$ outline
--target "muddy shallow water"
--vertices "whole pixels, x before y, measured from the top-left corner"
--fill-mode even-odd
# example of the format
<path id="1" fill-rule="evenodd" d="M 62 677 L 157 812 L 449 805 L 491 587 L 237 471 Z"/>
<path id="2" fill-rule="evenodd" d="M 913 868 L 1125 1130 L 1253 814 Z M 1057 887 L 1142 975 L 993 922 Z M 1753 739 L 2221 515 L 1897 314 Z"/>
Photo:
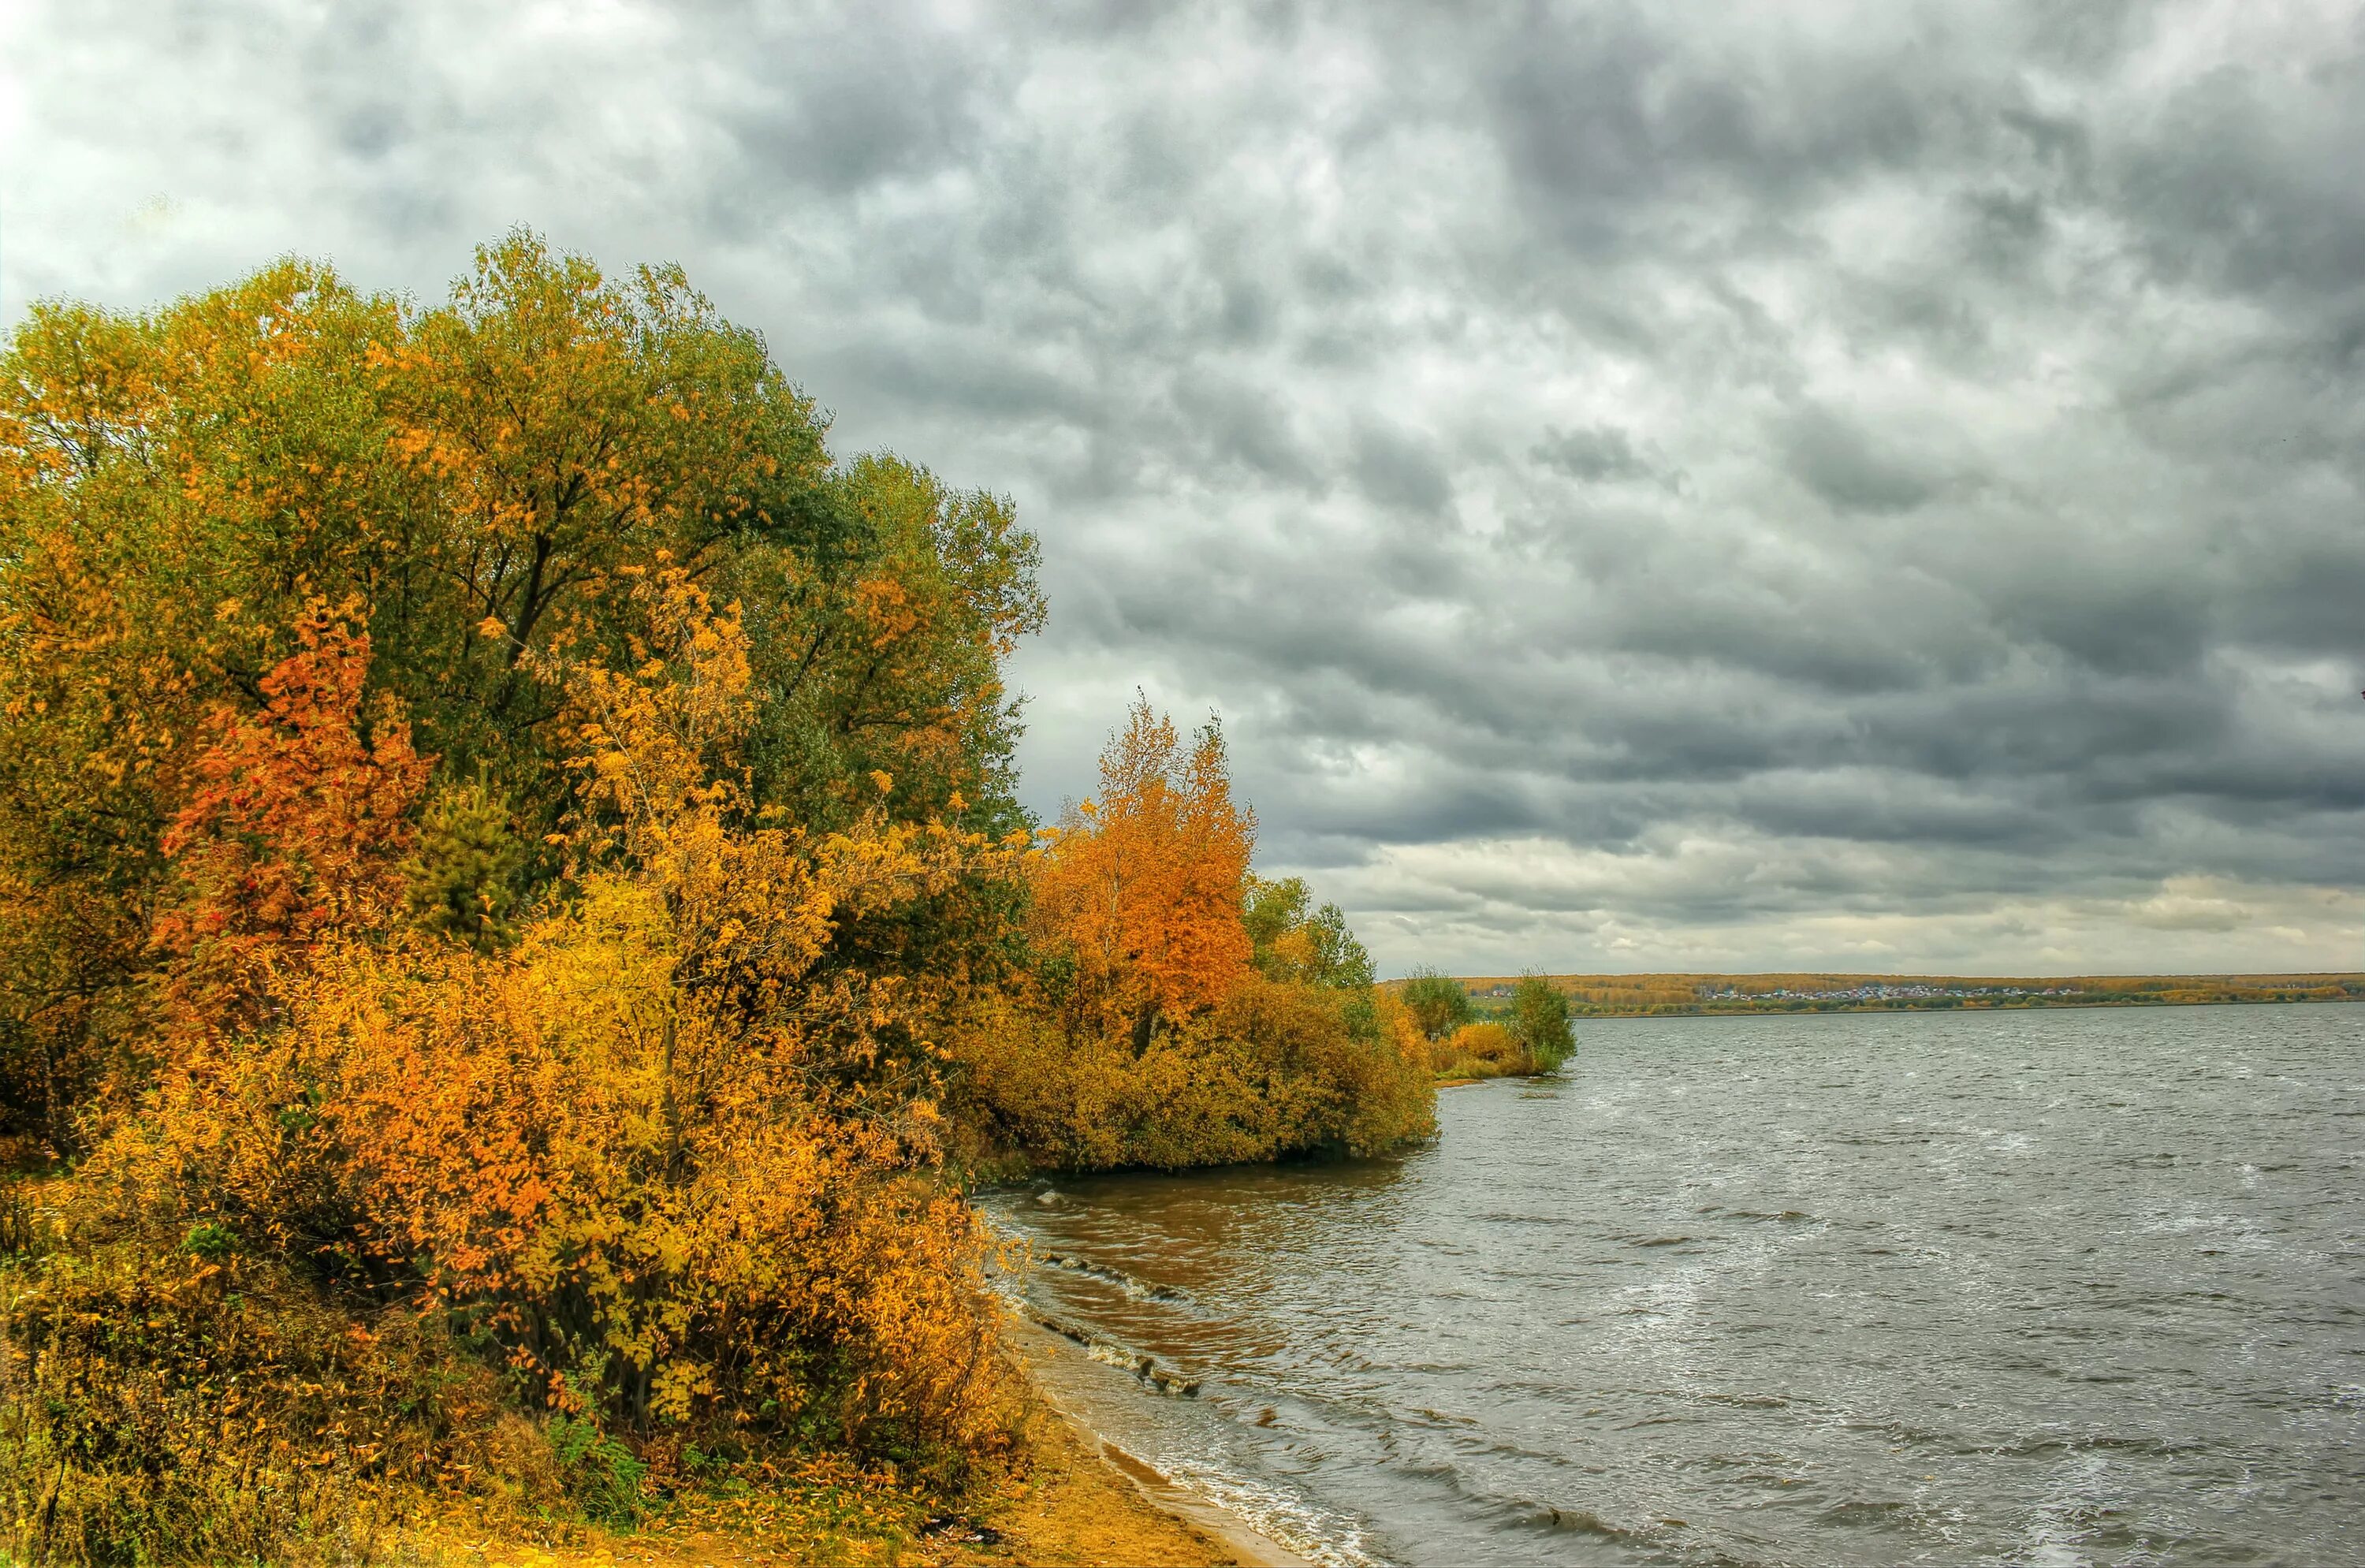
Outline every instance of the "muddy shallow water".
<path id="1" fill-rule="evenodd" d="M 1035 1305 L 1108 1341 L 1101 1359 L 1058 1357 L 1060 1392 L 1126 1448 L 1319 1560 L 1346 1563 L 2346 1563 L 2365 1561 L 2365 1007 L 2347 1005 L 1593 1022 L 1561 1077 L 1445 1092 L 1440 1142 L 1400 1160 L 1088 1179 L 985 1194 L 988 1215 L 1061 1261 L 1035 1269 L 1025 1287 Z M 1159 1395 L 1115 1361 L 1140 1353 L 1201 1385 L 1195 1399 Z"/>

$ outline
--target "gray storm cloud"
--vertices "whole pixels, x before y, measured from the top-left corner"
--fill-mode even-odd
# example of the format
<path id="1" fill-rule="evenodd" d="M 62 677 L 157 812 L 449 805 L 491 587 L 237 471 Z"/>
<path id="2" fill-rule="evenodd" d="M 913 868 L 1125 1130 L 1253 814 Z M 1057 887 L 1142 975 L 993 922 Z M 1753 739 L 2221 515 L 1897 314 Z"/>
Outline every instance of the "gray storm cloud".
<path id="1" fill-rule="evenodd" d="M 477 241 L 521 221 L 611 264 L 676 258 L 835 413 L 843 449 L 891 444 L 962 481 L 1012 493 L 1044 540 L 1052 624 L 1018 662 L 1033 724 L 1023 758 L 1038 807 L 1086 790 L 1096 748 L 1135 685 L 1189 717 L 1222 711 L 1271 869 L 1304 871 L 1348 906 L 1386 968 L 2354 969 L 2365 950 L 2365 7 L 2297 3 L 1440 7 L 1389 4 L 759 6 L 622 1 L 595 9 L 32 0 L 1 22 L 0 317 L 55 293 L 146 305 L 295 252 L 331 258 L 359 284 L 434 295 Z"/>

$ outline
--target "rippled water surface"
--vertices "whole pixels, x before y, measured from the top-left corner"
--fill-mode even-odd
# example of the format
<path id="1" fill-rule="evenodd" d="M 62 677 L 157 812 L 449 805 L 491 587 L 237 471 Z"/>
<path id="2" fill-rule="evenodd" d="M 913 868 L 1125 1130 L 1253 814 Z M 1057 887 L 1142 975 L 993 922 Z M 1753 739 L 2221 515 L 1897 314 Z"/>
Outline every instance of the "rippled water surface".
<path id="1" fill-rule="evenodd" d="M 1123 1444 L 1328 1562 L 1408 1563 L 2365 1563 L 2365 1007 L 2326 1006 L 1596 1022 L 1560 1078 L 1445 1092 L 1439 1145 L 1398 1161 L 1084 1180 L 989 1194 L 990 1214 L 1070 1263 L 1036 1269 L 1026 1287 L 1037 1304 L 1205 1381 L 1199 1399 L 1158 1398 L 1113 1365 L 1054 1355 L 1053 1383 Z"/>

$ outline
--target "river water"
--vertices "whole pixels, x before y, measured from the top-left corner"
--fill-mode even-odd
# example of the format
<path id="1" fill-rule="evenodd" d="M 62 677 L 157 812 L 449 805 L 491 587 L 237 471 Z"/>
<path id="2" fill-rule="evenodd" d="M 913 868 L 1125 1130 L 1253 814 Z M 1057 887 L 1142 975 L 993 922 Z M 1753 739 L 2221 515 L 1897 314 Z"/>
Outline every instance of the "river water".
<path id="1" fill-rule="evenodd" d="M 1023 1287 L 1037 1307 L 1202 1381 L 1198 1398 L 1161 1396 L 1119 1368 L 1070 1350 L 1045 1364 L 1055 1392 L 1126 1448 L 1321 1562 L 1343 1564 L 2365 1564 L 2365 1006 L 2339 1005 L 1592 1022 L 1561 1076 L 1443 1092 L 1438 1144 L 1396 1160 L 1080 1179 L 985 1194 L 990 1216 L 1066 1262 L 1035 1267 Z"/>

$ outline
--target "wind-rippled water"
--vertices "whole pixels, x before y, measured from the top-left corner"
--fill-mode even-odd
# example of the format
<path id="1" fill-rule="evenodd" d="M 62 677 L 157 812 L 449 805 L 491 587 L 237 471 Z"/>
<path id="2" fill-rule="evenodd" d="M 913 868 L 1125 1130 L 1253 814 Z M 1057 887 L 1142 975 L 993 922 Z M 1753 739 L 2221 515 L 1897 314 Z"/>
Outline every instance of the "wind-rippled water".
<path id="1" fill-rule="evenodd" d="M 2323 1005 L 1596 1022 L 1560 1078 L 1445 1092 L 1439 1145 L 1395 1161 L 1082 1180 L 986 1195 L 991 1216 L 1071 1262 L 1036 1270 L 1026 1287 L 1037 1304 L 1205 1381 L 1197 1400 L 1157 1396 L 1112 1365 L 1054 1355 L 1053 1384 L 1120 1443 L 1323 1561 L 1346 1563 L 1991 1564 L 2365 1563 L 2365 1006 Z"/>

